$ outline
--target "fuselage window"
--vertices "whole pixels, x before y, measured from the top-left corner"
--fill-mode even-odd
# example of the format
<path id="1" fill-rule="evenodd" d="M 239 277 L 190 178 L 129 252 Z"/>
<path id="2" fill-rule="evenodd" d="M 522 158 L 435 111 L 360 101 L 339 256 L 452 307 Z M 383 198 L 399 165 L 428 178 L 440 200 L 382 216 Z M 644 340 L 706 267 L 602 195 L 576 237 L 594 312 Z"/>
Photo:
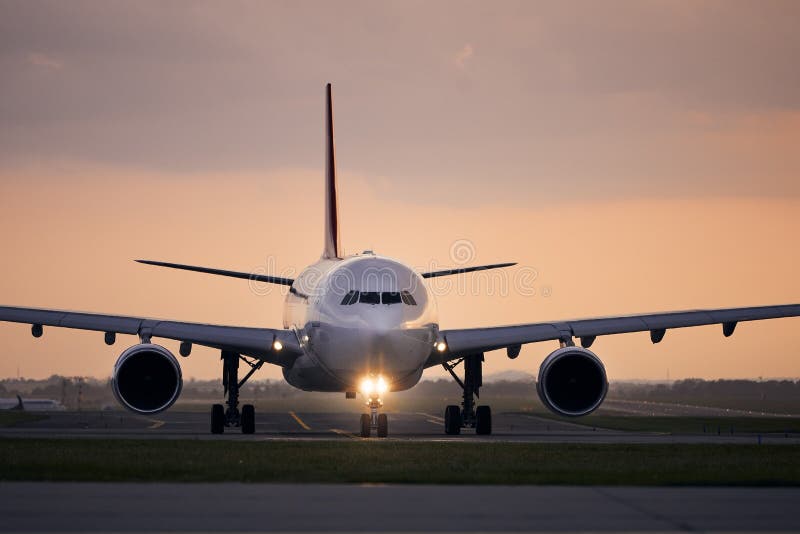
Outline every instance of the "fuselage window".
<path id="1" fill-rule="evenodd" d="M 359 297 L 359 291 L 355 291 L 351 290 L 346 294 L 341 303 L 341 305 L 350 305 L 354 304 L 358 301 Z"/>
<path id="2" fill-rule="evenodd" d="M 380 292 L 360 292 L 359 302 L 363 303 L 372 304 L 380 304 Z"/>
<path id="3" fill-rule="evenodd" d="M 416 301 L 410 293 L 410 292 L 406 291 L 402 291 L 400 294 L 403 303 L 407 304 L 408 305 L 417 305 Z"/>
<path id="4" fill-rule="evenodd" d="M 400 293 L 396 292 L 385 292 L 381 294 L 382 303 L 386 305 L 395 304 L 401 303 L 401 297 Z"/>

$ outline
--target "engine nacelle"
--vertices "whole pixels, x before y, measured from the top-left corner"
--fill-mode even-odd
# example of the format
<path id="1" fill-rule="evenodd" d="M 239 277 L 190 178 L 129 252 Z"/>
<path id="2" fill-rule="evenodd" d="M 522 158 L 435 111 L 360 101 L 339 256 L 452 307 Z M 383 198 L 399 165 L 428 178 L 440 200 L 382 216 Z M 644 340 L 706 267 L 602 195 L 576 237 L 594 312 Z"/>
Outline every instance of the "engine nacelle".
<path id="1" fill-rule="evenodd" d="M 545 359 L 540 368 L 537 384 L 537 391 L 541 400 L 547 408 L 559 415 L 577 417 L 587 415 L 599 407 L 605 398 L 608 388 L 607 378 L 604 366 L 600 359 L 591 351 L 582 347 L 568 346 L 554 351 Z"/>
<path id="2" fill-rule="evenodd" d="M 179 363 L 172 353 L 161 345 L 143 343 L 131 347 L 124 351 L 116 362 L 112 377 L 112 389 L 118 401 L 127 409 L 140 414 L 154 414 L 168 409 L 178 398 L 182 389 L 182 375 Z"/>

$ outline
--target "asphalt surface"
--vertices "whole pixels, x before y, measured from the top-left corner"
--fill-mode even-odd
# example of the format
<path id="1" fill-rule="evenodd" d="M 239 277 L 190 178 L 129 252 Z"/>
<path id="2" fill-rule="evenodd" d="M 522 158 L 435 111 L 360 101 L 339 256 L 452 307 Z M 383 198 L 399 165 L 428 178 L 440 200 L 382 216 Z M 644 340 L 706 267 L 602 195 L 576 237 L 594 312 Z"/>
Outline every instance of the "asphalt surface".
<path id="1" fill-rule="evenodd" d="M 172 439 L 262 440 L 325 440 L 358 439 L 358 413 L 322 413 L 276 412 L 256 414 L 256 434 L 243 436 L 238 428 L 230 428 L 222 435 L 210 435 L 209 413 L 170 411 L 151 417 L 138 416 L 124 411 L 81 412 L 49 412 L 46 419 L 0 429 L 0 437 L 95 438 Z M 553 420 L 527 413 L 493 413 L 493 434 L 489 436 L 476 436 L 473 430 L 466 428 L 460 436 L 445 436 L 442 416 L 431 413 L 389 412 L 389 439 L 412 441 L 493 441 L 559 443 L 756 443 L 760 437 L 751 434 L 703 433 L 680 435 L 652 432 L 628 432 L 607 430 Z M 796 434 L 785 435 L 781 433 L 761 435 L 761 443 L 800 444 L 800 436 Z"/>
<path id="2" fill-rule="evenodd" d="M 800 488 L 636 488 L 614 487 L 398 486 L 214 484 L 0 483 L 0 532 L 319 532 L 323 531 L 352 532 L 482 532 L 505 531 L 532 532 L 654 532 L 733 532 L 800 531 L 800 517 L 795 511 L 800 498 Z"/>

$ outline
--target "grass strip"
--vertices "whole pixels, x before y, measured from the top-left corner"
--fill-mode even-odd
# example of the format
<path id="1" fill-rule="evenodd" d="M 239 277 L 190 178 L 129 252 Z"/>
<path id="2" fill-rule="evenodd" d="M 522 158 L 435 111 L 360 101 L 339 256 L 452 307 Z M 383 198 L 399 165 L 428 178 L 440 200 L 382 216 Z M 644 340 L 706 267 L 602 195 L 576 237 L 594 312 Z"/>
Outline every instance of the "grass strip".
<path id="1" fill-rule="evenodd" d="M 35 414 L 29 412 L 13 410 L 5 410 L 0 412 L 0 427 L 11 427 L 19 424 L 46 419 L 47 415 Z"/>
<path id="2" fill-rule="evenodd" d="M 643 416 L 595 414 L 580 418 L 566 418 L 551 414 L 535 414 L 538 417 L 595 428 L 640 432 L 654 432 L 674 434 L 716 434 L 725 435 L 748 434 L 800 434 L 800 418 L 788 417 L 723 416 L 715 417 L 685 416 Z"/>
<path id="3" fill-rule="evenodd" d="M 360 441 L 326 442 L 283 441 L 255 442 L 166 440 L 94 440 L 2 439 L 0 443 L 0 480 L 61 481 L 220 482 L 271 482 L 488 484 L 639 485 L 699 485 L 800 486 L 800 447 L 792 445 L 743 445 L 697 444 L 641 445 L 495 443 L 425 443 Z"/>

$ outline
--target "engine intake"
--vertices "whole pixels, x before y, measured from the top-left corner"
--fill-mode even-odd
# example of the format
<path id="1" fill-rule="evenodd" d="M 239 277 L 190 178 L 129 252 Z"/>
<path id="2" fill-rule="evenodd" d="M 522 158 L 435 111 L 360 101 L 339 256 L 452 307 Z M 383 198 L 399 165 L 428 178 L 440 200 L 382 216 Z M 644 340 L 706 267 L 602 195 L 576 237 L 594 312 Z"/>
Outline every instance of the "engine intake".
<path id="1" fill-rule="evenodd" d="M 112 389 L 118 401 L 127 409 L 140 414 L 154 414 L 166 410 L 177 400 L 182 388 L 182 375 L 179 363 L 172 353 L 160 345 L 145 343 L 132 346 L 122 353 L 115 365 L 112 377 Z"/>
<path id="2" fill-rule="evenodd" d="M 601 360 L 591 351 L 580 347 L 570 346 L 557 349 L 545 359 L 540 368 L 537 384 L 537 391 L 541 400 L 547 408 L 559 415 L 577 417 L 587 415 L 599 407 L 605 398 L 608 388 L 607 376 Z"/>

